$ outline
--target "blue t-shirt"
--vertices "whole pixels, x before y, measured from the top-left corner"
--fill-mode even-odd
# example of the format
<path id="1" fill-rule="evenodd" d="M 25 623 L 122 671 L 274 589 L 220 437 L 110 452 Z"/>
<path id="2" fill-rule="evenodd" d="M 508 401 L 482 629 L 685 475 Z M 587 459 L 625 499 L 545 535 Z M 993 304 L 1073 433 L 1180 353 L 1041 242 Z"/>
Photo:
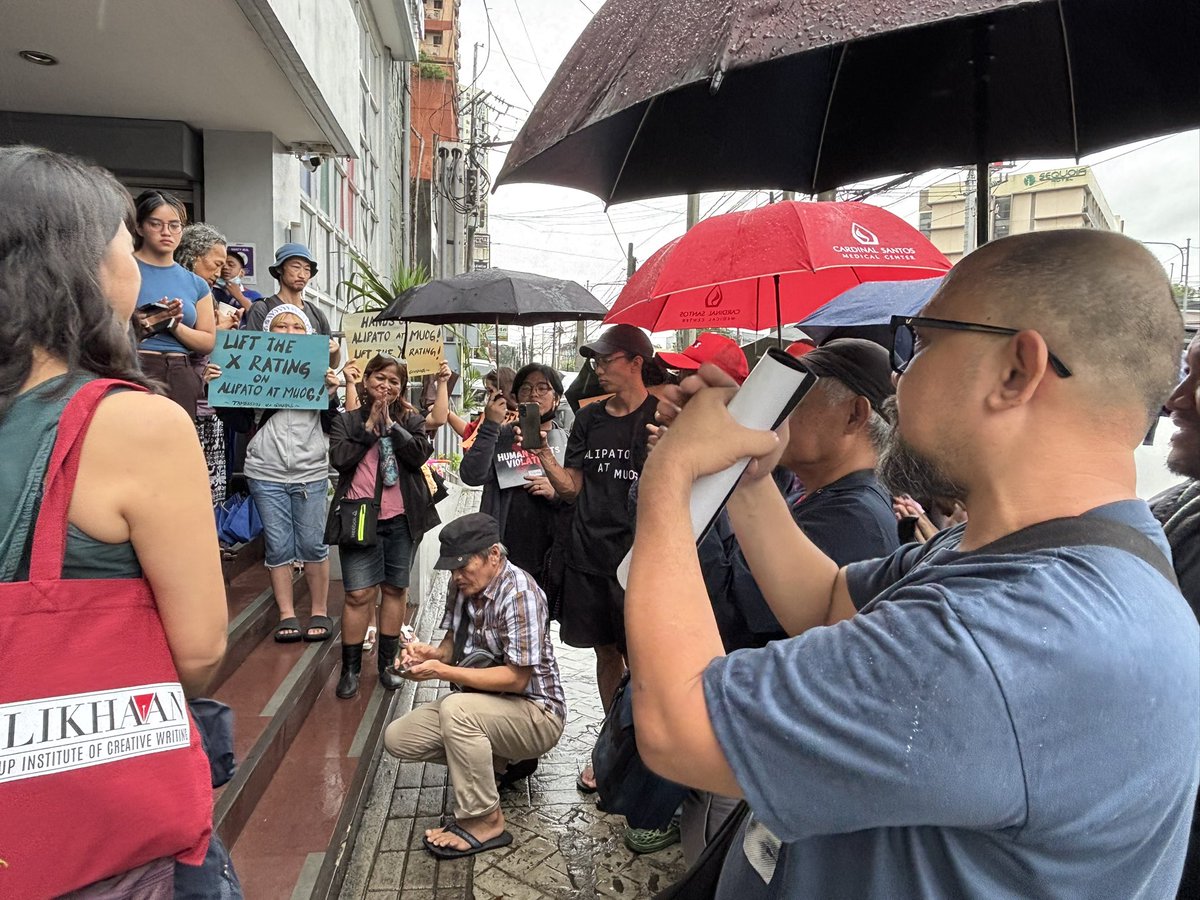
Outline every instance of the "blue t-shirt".
<path id="1" fill-rule="evenodd" d="M 1172 898 L 1181 873 L 1200 765 L 1200 628 L 1180 593 L 1146 562 L 1122 550 L 1094 545 L 1018 552 L 956 551 L 962 530 L 953 530 L 930 547 L 905 546 L 886 559 L 850 565 L 847 580 L 860 614 L 838 624 L 713 661 L 704 674 L 705 697 L 715 733 L 754 814 L 728 854 L 718 893 L 719 898 L 1097 898 Z M 1168 553 L 1161 530 L 1142 501 L 1121 501 L 1088 512 L 1135 527 Z"/>
<path id="2" fill-rule="evenodd" d="M 810 494 L 784 489 L 795 522 L 820 551 L 840 566 L 888 555 L 900 545 L 891 496 L 881 487 L 872 470 L 857 470 Z M 760 592 L 725 511 L 698 547 L 702 570 L 726 650 L 760 646 L 787 636 Z M 783 470 L 790 484 L 792 474 Z M 797 578 L 804 578 L 804 571 L 797 571 Z"/>
<path id="3" fill-rule="evenodd" d="M 139 259 L 138 264 L 142 277 L 142 282 L 137 303 L 139 307 L 165 299 L 170 300 L 178 299 L 182 301 L 183 325 L 194 327 L 197 319 L 196 304 L 210 293 L 210 288 L 205 280 L 177 264 L 165 267 L 151 265 Z M 161 352 L 186 353 L 191 352 L 170 333 L 160 333 L 140 341 L 139 349 Z"/>

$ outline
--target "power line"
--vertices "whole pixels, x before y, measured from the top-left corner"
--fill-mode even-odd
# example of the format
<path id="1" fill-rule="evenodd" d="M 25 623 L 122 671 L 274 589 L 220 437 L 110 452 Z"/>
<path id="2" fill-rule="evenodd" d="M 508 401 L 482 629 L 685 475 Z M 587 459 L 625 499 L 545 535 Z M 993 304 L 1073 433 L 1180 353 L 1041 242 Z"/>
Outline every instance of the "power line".
<path id="1" fill-rule="evenodd" d="M 487 16 L 487 20 L 489 31 L 494 37 L 497 45 L 506 63 L 518 86 L 532 107 L 535 102 L 524 87 L 510 60 L 498 33 L 493 24 L 489 13 Z M 483 0 L 483 5 L 486 13 L 488 11 L 487 0 Z"/>
<path id="2" fill-rule="evenodd" d="M 519 0 L 513 0 L 513 4 L 516 10 L 521 25 L 532 53 L 534 62 L 543 81 L 548 81 L 537 54 L 536 48 L 531 38 L 520 8 Z"/>
<path id="3" fill-rule="evenodd" d="M 582 0 L 576 0 L 590 15 L 594 16 L 595 12 Z"/>

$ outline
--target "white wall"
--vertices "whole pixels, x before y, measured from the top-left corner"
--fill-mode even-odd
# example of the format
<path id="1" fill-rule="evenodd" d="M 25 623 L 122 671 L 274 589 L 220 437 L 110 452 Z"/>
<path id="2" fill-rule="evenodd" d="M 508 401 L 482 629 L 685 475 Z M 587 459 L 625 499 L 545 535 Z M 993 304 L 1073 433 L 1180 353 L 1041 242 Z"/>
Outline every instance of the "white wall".
<path id="1" fill-rule="evenodd" d="M 272 225 L 275 205 L 273 167 L 276 142 L 272 134 L 261 132 L 204 131 L 203 141 L 205 180 L 205 220 L 225 234 L 231 243 L 254 243 L 257 249 L 257 281 L 252 287 L 266 296 L 274 291 L 274 283 L 267 271 L 276 245 L 276 235 Z"/>
<path id="2" fill-rule="evenodd" d="M 358 22 L 348 0 L 269 0 L 272 9 L 343 131 L 350 137 L 357 152 L 357 140 L 360 130 L 359 94 L 360 33 Z"/>

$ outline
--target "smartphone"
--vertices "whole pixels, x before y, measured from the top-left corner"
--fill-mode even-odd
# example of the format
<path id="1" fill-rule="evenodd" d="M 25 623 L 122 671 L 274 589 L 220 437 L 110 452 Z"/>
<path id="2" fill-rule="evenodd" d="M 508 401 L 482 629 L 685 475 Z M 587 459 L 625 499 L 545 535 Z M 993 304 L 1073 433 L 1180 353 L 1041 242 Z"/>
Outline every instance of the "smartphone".
<path id="1" fill-rule="evenodd" d="M 147 316 L 159 313 L 166 313 L 170 311 L 170 307 L 166 299 L 149 303 L 142 306 L 138 307 L 138 311 Z"/>
<path id="2" fill-rule="evenodd" d="M 520 404 L 519 424 L 522 435 L 522 444 L 525 449 L 531 450 L 538 449 L 544 446 L 543 436 L 541 430 L 541 411 L 538 402 L 530 402 Z"/>

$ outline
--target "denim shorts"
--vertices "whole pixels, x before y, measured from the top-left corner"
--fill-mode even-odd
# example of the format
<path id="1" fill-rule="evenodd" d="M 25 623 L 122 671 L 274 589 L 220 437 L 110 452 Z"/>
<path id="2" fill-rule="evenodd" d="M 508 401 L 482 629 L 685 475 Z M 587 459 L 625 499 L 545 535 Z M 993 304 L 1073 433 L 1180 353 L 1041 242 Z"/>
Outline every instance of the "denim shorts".
<path id="1" fill-rule="evenodd" d="M 344 591 L 352 591 L 370 588 L 383 584 L 402 589 L 409 586 L 410 571 L 416 550 L 404 514 L 377 522 L 377 543 L 370 547 L 339 546 Z"/>
<path id="2" fill-rule="evenodd" d="M 263 524 L 267 567 L 274 568 L 289 565 L 295 561 L 319 563 L 328 558 L 328 548 L 324 542 L 324 532 L 326 516 L 326 491 L 327 483 L 325 479 L 308 483 L 284 483 L 247 478 L 250 491 Z"/>

